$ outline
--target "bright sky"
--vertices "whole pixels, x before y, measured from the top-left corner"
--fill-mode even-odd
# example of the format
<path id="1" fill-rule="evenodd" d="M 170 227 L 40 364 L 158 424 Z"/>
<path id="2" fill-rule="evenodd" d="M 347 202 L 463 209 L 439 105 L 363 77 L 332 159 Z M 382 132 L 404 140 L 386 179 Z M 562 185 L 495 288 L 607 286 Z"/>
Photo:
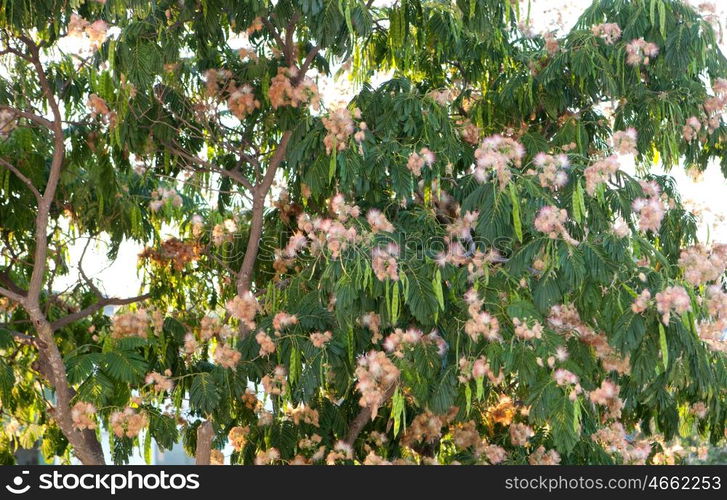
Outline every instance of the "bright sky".
<path id="1" fill-rule="evenodd" d="M 723 219 L 727 219 L 727 182 L 719 170 L 717 163 L 710 166 L 698 182 L 688 176 L 683 168 L 675 168 L 669 173 L 675 178 L 683 198 L 691 208 L 701 211 L 704 215 L 699 235 L 704 241 L 709 237 L 709 241 L 727 241 L 727 225 Z M 142 250 L 141 246 L 133 242 L 124 242 L 115 261 L 110 262 L 105 258 L 106 248 L 102 243 L 90 246 L 83 264 L 87 275 L 100 281 L 103 290 L 110 295 L 120 297 L 136 294 L 140 285 L 140 280 L 136 273 L 138 253 Z M 536 32 L 557 29 L 559 25 L 568 28 L 574 23 L 578 16 L 592 2 L 589 0 L 533 0 L 531 6 L 531 22 Z M 351 96 L 356 90 L 345 77 L 335 81 L 331 79 L 319 80 L 319 85 L 325 102 L 332 103 L 341 100 L 342 96 Z M 59 288 L 70 285 L 77 280 L 76 272 L 71 272 L 67 278 L 58 283 Z M 71 249 L 71 255 L 78 258 L 86 242 L 81 241 Z M 724 26 L 727 19 L 724 4 L 718 11 L 718 16 Z M 527 0 L 521 3 L 523 16 L 527 10 Z M 168 236 L 173 236 L 173 230 L 167 229 Z M 378 3 L 393 3 L 387 0 Z M 631 168 L 625 165 L 626 171 Z M 723 43 L 723 51 L 727 46 Z M 655 171 L 661 173 L 658 167 Z"/>

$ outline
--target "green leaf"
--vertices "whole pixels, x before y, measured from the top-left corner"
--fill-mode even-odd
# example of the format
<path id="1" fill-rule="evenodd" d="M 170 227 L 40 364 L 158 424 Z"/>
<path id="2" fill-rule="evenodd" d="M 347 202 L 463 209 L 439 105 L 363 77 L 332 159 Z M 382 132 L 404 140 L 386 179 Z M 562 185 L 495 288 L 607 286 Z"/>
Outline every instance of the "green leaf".
<path id="1" fill-rule="evenodd" d="M 509 191 L 512 204 L 512 215 L 515 233 L 517 237 L 519 242 L 523 241 L 522 225 L 520 213 L 521 213 L 519 195 L 516 185 L 513 181 L 509 185 Z"/>
<path id="2" fill-rule="evenodd" d="M 328 177 L 329 184 L 330 183 L 334 176 L 336 171 L 337 153 L 337 151 L 335 145 L 335 140 L 333 150 L 330 157 Z"/>
<path id="3" fill-rule="evenodd" d="M 393 427 L 394 436 L 397 436 L 401 428 L 401 425 L 405 418 L 405 409 L 404 398 L 398 386 L 392 398 L 392 412 L 391 414 L 394 422 Z"/>
<path id="4" fill-rule="evenodd" d="M 105 370 L 111 376 L 123 382 L 132 384 L 142 380 L 147 371 L 147 364 L 143 357 L 134 352 L 121 350 L 122 351 L 112 351 L 105 354 Z"/>
<path id="5" fill-rule="evenodd" d="M 210 413 L 216 409 L 220 401 L 220 395 L 214 383 L 210 373 L 200 373 L 195 376 L 190 387 L 189 395 L 191 407 L 205 414 Z"/>
<path id="6" fill-rule="evenodd" d="M 659 325 L 660 345 L 662 355 L 662 359 L 664 370 L 666 371 L 668 367 L 669 358 L 668 347 L 665 329 L 662 323 L 660 321 Z"/>
<path id="7" fill-rule="evenodd" d="M 444 310 L 444 298 L 442 286 L 442 281 L 441 272 L 439 268 L 437 268 L 432 282 L 433 288 L 435 294 L 441 310 Z"/>

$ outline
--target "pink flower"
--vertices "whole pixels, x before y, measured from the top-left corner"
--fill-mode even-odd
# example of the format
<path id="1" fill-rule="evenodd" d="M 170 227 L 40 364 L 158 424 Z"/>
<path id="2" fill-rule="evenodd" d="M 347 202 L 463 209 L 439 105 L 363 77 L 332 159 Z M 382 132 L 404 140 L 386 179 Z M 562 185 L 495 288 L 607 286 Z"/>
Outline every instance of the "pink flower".
<path id="1" fill-rule="evenodd" d="M 560 235 L 567 243 L 578 246 L 579 242 L 571 237 L 564 225 L 568 218 L 567 213 L 565 209 L 559 209 L 554 206 L 544 206 L 539 211 L 534 221 L 535 228 L 539 231 L 547 234 L 550 239 L 555 239 Z"/>
<path id="2" fill-rule="evenodd" d="M 620 39 L 621 35 L 621 30 L 618 24 L 614 23 L 604 23 L 602 24 L 594 25 L 591 29 L 594 36 L 600 37 L 608 45 L 613 45 L 616 41 Z"/>
<path id="3" fill-rule="evenodd" d="M 394 227 L 388 220 L 384 214 L 380 210 L 374 209 L 370 209 L 367 215 L 367 220 L 371 227 L 373 233 L 382 232 L 388 232 L 390 233 L 394 231 Z"/>
<path id="4" fill-rule="evenodd" d="M 633 128 L 628 128 L 624 131 L 616 131 L 613 135 L 613 148 L 620 154 L 637 154 L 637 131 Z"/>
<path id="5" fill-rule="evenodd" d="M 657 311 L 662 314 L 662 320 L 664 324 L 669 324 L 670 314 L 673 311 L 680 315 L 691 310 L 691 298 L 684 288 L 680 286 L 671 286 L 656 294 L 655 298 L 657 306 Z"/>

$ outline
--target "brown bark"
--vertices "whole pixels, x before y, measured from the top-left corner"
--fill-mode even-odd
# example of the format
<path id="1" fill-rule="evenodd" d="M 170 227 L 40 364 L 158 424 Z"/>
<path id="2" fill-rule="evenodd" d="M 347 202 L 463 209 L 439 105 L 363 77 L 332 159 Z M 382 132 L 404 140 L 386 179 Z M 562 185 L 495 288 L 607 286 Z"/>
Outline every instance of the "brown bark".
<path id="1" fill-rule="evenodd" d="M 239 296 L 251 289 L 253 269 L 257 258 L 264 219 L 264 201 L 274 180 L 278 168 L 284 159 L 288 143 L 292 135 L 292 131 L 285 131 L 282 136 L 277 148 L 271 159 L 264 176 L 260 183 L 256 185 L 253 194 L 252 218 L 246 250 L 240 270 L 237 277 L 237 291 Z"/>
<path id="2" fill-rule="evenodd" d="M 214 437 L 214 432 L 212 424 L 209 420 L 205 420 L 197 429 L 197 438 L 195 454 L 195 461 L 196 465 L 209 465 L 210 463 L 212 445 L 212 441 Z"/>
<path id="3" fill-rule="evenodd" d="M 350 446 L 352 446 L 355 441 L 371 418 L 372 412 L 371 408 L 367 407 L 362 407 L 361 409 L 349 426 L 348 432 L 344 442 Z M 386 392 L 382 404 L 388 401 L 393 395 L 398 385 L 394 384 Z"/>
<path id="4" fill-rule="evenodd" d="M 62 357 L 54 339 L 52 328 L 39 309 L 28 308 L 28 311 L 42 344 L 39 344 L 41 371 L 48 379 L 55 391 L 56 397 L 55 406 L 52 410 L 53 417 L 73 448 L 75 454 L 84 465 L 103 465 L 105 462 L 101 446 L 94 432 L 89 430 L 79 431 L 74 428 L 70 410 L 73 392 L 68 382 Z"/>

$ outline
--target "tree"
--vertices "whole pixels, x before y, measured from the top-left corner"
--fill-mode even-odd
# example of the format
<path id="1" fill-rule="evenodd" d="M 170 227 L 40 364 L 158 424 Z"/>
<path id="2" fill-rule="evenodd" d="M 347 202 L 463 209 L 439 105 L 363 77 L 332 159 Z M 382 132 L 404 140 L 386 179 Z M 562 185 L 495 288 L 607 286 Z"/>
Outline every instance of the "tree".
<path id="1" fill-rule="evenodd" d="M 684 208 L 671 178 L 647 173 L 654 164 L 702 169 L 716 156 L 727 170 L 723 150 L 727 68 L 709 18 L 678 1 L 594 1 L 569 33 L 533 35 L 518 4 L 498 1 L 445 2 L 281 1 L 158 2 L 152 5 L 110 0 L 72 7 L 59 1 L 31 9 L 23 2 L 10 2 L 0 17 L 4 71 L 0 86 L 0 141 L 3 327 L 0 381 L 3 414 L 21 427 L 4 433 L 4 449 L 42 439 L 44 454 L 101 464 L 100 427 L 112 433 L 112 460 L 123 464 L 136 446 L 168 448 L 181 439 L 199 463 L 218 463 L 225 444 L 233 446 L 232 463 L 633 463 L 669 461 L 668 442 L 677 435 L 703 435 L 715 443 L 725 438 L 725 365 L 723 331 L 727 326 L 727 245 L 697 243 L 695 217 Z M 110 241 L 110 258 L 125 238 L 143 242 L 144 290 L 109 299 L 66 250 L 77 239 Z M 347 74 L 361 86 L 350 102 L 326 107 L 315 80 L 335 72 Z M 79 285 L 61 293 L 52 283 L 76 265 Z M 639 176 L 628 175 L 620 166 L 633 155 Z M 102 313 L 107 305 L 123 306 L 110 318 Z M 392 76 L 384 84 L 373 83 L 382 70 Z M 175 229 L 175 238 L 163 238 L 167 225 Z"/>

